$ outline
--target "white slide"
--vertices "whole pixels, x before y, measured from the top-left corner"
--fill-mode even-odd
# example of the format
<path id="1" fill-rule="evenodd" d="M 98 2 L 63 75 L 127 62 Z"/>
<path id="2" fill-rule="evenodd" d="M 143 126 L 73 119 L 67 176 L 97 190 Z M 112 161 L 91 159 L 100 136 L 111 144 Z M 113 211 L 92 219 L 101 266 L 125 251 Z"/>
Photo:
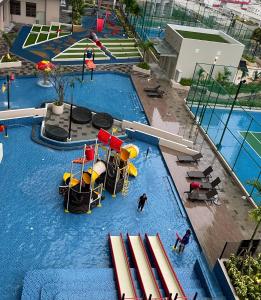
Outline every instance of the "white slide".
<path id="1" fill-rule="evenodd" d="M 130 270 L 128 261 L 124 244 L 122 237 L 122 235 L 118 236 L 113 236 L 109 235 L 109 240 L 112 256 L 114 266 L 115 270 L 117 283 L 119 292 L 119 299 L 122 299 L 122 295 L 125 294 L 125 299 L 136 299 L 137 297 L 136 292 Z"/>
<path id="2" fill-rule="evenodd" d="M 138 236 L 131 236 L 127 235 L 128 237 L 132 255 L 137 269 L 138 275 L 139 281 L 140 279 L 140 284 L 146 299 L 149 299 L 150 295 L 152 296 L 152 299 L 161 299 L 161 295 L 155 278 L 145 249 L 142 241 L 140 235 Z"/>
<path id="3" fill-rule="evenodd" d="M 178 299 L 187 299 L 171 264 L 160 239 L 159 234 L 155 235 L 157 236 L 151 236 L 145 235 L 153 258 L 159 274 L 162 280 L 163 286 L 166 294 L 168 297 L 171 293 L 174 298 L 177 293 L 178 295 Z"/>

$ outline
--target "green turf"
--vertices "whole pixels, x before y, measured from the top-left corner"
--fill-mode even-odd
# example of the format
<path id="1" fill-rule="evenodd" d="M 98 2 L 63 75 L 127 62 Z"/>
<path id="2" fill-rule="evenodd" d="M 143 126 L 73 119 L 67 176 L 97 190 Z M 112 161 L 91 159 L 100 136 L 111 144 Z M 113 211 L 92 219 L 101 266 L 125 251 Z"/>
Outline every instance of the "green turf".
<path id="1" fill-rule="evenodd" d="M 100 39 L 100 43 L 101 42 L 105 44 L 114 43 L 133 43 L 135 42 L 134 39 L 102 39 L 104 38 Z"/>
<path id="2" fill-rule="evenodd" d="M 50 33 L 48 39 L 52 39 L 57 37 L 57 33 Z"/>
<path id="3" fill-rule="evenodd" d="M 67 31 L 71 31 L 71 26 L 61 25 L 60 28 L 62 30 Z"/>
<path id="4" fill-rule="evenodd" d="M 246 131 L 240 131 L 240 134 L 244 137 L 246 137 L 246 140 L 250 146 L 254 149 L 257 154 L 261 157 L 261 132 L 255 132 L 251 131 L 247 133 Z"/>
<path id="5" fill-rule="evenodd" d="M 57 25 L 52 25 L 50 29 L 50 31 L 57 31 L 59 28 L 59 26 Z"/>
<path id="6" fill-rule="evenodd" d="M 28 37 L 24 46 L 28 46 L 34 44 L 37 38 L 38 34 L 36 33 L 30 33 Z"/>
<path id="7" fill-rule="evenodd" d="M 36 32 L 40 32 L 41 30 L 41 26 L 38 26 L 34 25 L 31 30 L 31 31 Z"/>
<path id="8" fill-rule="evenodd" d="M 229 43 L 229 42 L 219 35 L 215 34 L 211 34 L 196 32 L 187 31 L 177 30 L 177 31 L 183 38 L 192 39 L 208 41 L 215 42 L 225 43 Z"/>
<path id="9" fill-rule="evenodd" d="M 48 36 L 48 34 L 46 33 L 40 33 L 37 40 L 37 43 L 42 42 L 47 40 Z"/>
<path id="10" fill-rule="evenodd" d="M 140 57 L 140 55 L 137 51 L 136 53 L 132 52 L 134 53 L 118 53 L 114 55 L 116 58 L 123 58 L 136 57 Z"/>
<path id="11" fill-rule="evenodd" d="M 69 49 L 65 51 L 64 50 L 63 54 L 66 53 L 74 53 L 83 54 L 84 52 L 84 50 L 73 49 Z M 99 53 L 105 55 L 102 51 L 98 49 L 94 49 L 94 53 L 97 54 Z"/>
<path id="12" fill-rule="evenodd" d="M 50 26 L 42 26 L 41 31 L 48 32 L 49 32 L 50 28 Z"/>
<path id="13" fill-rule="evenodd" d="M 58 56 L 57 55 L 56 59 L 64 59 L 69 58 L 73 59 L 78 58 L 82 58 L 83 56 L 79 54 L 69 55 L 62 55 L 62 54 Z M 95 58 L 105 58 L 106 60 L 107 56 L 105 55 L 99 54 L 95 54 Z"/>

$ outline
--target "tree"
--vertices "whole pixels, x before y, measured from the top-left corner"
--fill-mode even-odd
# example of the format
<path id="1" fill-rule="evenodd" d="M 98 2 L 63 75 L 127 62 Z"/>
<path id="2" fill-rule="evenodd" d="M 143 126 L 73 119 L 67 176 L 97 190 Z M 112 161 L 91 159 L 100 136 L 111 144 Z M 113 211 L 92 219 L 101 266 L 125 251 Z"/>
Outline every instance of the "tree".
<path id="1" fill-rule="evenodd" d="M 2 31 L 2 36 L 7 46 L 7 53 L 9 56 L 10 50 L 10 49 L 12 46 L 12 42 L 10 38 L 7 33 L 3 32 Z"/>
<path id="2" fill-rule="evenodd" d="M 253 56 L 255 56 L 258 48 L 260 46 L 261 42 L 261 28 L 259 27 L 260 28 L 256 28 L 253 32 L 251 38 L 251 40 L 255 41 L 256 45 L 254 50 L 253 52 Z"/>
<path id="3" fill-rule="evenodd" d="M 134 6 L 135 2 L 135 0 L 124 0 L 124 4 L 126 5 L 126 10 L 127 16 L 128 16 L 130 12 L 132 7 Z"/>
<path id="4" fill-rule="evenodd" d="M 69 0 L 69 3 L 72 7 L 72 22 L 75 24 L 80 24 L 81 20 L 81 16 L 83 15 L 84 11 L 84 1 L 82 0 Z"/>
<path id="5" fill-rule="evenodd" d="M 141 11 L 140 7 L 137 2 L 135 2 L 132 7 L 131 9 L 131 13 L 134 17 L 135 18 L 134 20 L 134 24 L 136 23 L 138 15 L 139 16 L 141 12 Z"/>
<path id="6" fill-rule="evenodd" d="M 153 42 L 152 42 L 148 40 L 146 41 L 141 41 L 138 43 L 138 47 L 142 49 L 143 51 L 143 60 L 145 61 L 146 54 L 149 49 L 153 46 Z"/>
<path id="7" fill-rule="evenodd" d="M 257 232 L 261 223 L 261 206 L 258 206 L 258 207 L 249 211 L 249 215 L 252 220 L 256 223 L 256 226 L 250 240 L 250 245 L 251 243 L 254 239 Z M 260 182 L 259 183 L 260 185 Z M 260 189 L 260 186 L 259 187 Z M 259 191 L 260 193 L 260 190 Z"/>

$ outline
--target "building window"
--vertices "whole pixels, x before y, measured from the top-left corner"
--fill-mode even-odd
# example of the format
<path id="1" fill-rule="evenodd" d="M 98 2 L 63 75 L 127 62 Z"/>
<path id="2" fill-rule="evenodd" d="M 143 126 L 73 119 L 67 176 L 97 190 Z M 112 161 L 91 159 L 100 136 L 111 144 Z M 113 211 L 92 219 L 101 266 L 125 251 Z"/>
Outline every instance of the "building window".
<path id="1" fill-rule="evenodd" d="M 20 1 L 11 0 L 10 3 L 10 14 L 16 15 L 20 15 L 21 13 L 21 5 Z"/>
<path id="2" fill-rule="evenodd" d="M 26 16 L 29 17 L 36 17 L 36 3 L 26 2 Z"/>

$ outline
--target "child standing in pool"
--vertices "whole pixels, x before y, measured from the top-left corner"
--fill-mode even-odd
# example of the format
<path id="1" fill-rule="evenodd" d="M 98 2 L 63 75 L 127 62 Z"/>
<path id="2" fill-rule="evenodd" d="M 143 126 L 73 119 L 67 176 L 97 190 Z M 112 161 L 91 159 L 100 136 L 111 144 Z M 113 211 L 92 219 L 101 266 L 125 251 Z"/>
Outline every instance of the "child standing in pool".
<path id="1" fill-rule="evenodd" d="M 182 239 L 179 237 L 177 237 L 177 239 L 174 246 L 173 245 L 173 250 L 175 250 L 178 244 L 179 243 L 180 243 L 179 246 L 178 252 L 181 253 L 184 251 L 185 247 L 189 242 L 190 236 L 191 236 L 191 232 L 190 229 L 188 229 Z"/>

